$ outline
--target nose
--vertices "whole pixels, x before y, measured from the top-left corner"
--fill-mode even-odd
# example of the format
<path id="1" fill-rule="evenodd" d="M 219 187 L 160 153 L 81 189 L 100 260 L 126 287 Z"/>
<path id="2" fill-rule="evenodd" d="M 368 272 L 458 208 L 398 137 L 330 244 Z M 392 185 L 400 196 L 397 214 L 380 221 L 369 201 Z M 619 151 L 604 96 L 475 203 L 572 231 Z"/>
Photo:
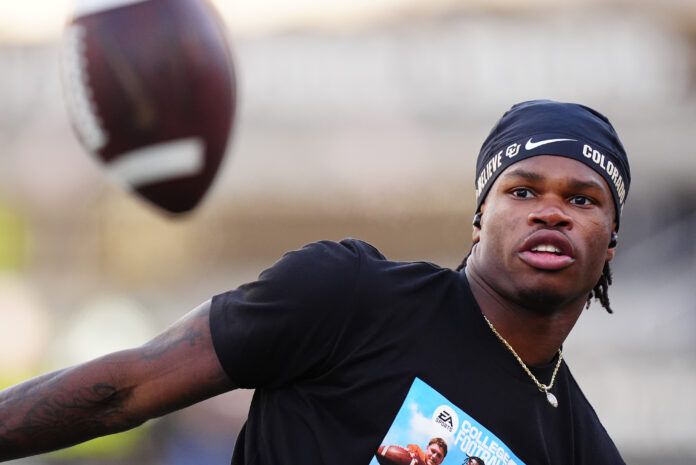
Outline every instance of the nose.
<path id="1" fill-rule="evenodd" d="M 556 205 L 546 205 L 539 208 L 539 209 L 529 213 L 528 218 L 528 223 L 531 225 L 541 225 L 552 228 L 563 228 L 572 229 L 573 221 L 571 217 L 565 213 L 565 211 Z"/>

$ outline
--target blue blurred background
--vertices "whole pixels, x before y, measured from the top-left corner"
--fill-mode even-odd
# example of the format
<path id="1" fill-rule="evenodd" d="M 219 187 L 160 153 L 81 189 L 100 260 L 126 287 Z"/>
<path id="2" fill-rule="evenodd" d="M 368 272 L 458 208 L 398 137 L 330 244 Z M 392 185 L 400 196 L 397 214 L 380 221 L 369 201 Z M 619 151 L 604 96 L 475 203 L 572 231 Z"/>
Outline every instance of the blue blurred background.
<path id="1" fill-rule="evenodd" d="M 475 155 L 493 123 L 513 103 L 534 98 L 549 98 L 586 103 L 608 115 L 622 137 L 632 163 L 633 181 L 623 218 L 611 292 L 614 316 L 595 305 L 583 316 L 564 348 L 567 361 L 629 464 L 696 464 L 696 338 L 696 142 L 696 2 L 676 0 L 351 0 L 215 0 L 229 29 L 239 77 L 238 122 L 233 144 L 213 189 L 197 211 L 178 220 L 167 219 L 111 182 L 79 145 L 68 123 L 59 74 L 61 31 L 71 10 L 70 0 L 0 0 L 0 387 L 112 351 L 141 344 L 203 300 L 252 279 L 285 251 L 318 239 L 363 238 L 395 260 L 423 259 L 454 268 L 469 249 Z M 55 454 L 15 461 L 18 465 L 89 464 L 215 465 L 228 463 L 236 435 L 245 417 L 251 392 L 237 390 L 127 433 Z"/>

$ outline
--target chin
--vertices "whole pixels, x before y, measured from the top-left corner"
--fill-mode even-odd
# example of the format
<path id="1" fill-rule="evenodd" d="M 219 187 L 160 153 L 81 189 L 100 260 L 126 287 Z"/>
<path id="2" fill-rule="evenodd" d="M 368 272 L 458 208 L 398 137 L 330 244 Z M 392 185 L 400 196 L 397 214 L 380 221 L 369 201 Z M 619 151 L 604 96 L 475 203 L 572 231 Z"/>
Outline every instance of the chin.
<path id="1" fill-rule="evenodd" d="M 520 304 L 531 311 L 543 315 L 549 315 L 554 313 L 568 303 L 570 299 L 568 293 L 561 292 L 557 289 L 546 287 L 535 287 L 518 290 L 515 300 Z"/>
<path id="2" fill-rule="evenodd" d="M 512 287 L 508 289 L 508 296 L 511 300 L 535 313 L 542 315 L 550 315 L 568 306 L 579 302 L 584 304 L 590 292 L 594 286 L 585 281 L 587 273 L 572 267 L 561 271 L 548 272 L 533 270 L 522 270 L 516 274 L 516 279 L 510 283 Z"/>

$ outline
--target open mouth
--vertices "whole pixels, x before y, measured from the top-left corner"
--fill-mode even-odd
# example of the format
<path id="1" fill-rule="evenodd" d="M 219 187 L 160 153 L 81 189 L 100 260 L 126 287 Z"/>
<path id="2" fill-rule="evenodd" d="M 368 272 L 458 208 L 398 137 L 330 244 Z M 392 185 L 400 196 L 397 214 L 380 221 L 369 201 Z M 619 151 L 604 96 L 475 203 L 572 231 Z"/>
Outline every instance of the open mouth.
<path id="1" fill-rule="evenodd" d="M 559 248 L 549 244 L 540 244 L 542 245 L 534 246 L 531 250 L 532 252 L 543 253 L 552 253 L 556 255 L 562 255 L 562 253 L 560 249 Z"/>
<path id="2" fill-rule="evenodd" d="M 540 230 L 530 235 L 524 242 L 518 251 L 518 255 L 523 262 L 536 269 L 551 271 L 560 270 L 571 266 L 575 261 L 575 254 L 572 245 L 565 235 L 557 231 L 549 230 Z"/>

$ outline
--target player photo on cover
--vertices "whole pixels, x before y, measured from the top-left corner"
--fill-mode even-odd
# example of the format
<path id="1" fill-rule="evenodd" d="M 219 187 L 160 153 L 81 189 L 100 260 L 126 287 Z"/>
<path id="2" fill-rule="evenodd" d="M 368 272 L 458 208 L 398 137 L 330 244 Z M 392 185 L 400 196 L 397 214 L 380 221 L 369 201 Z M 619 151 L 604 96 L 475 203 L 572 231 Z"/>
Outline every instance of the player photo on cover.
<path id="1" fill-rule="evenodd" d="M 370 465 L 525 465 L 507 446 L 490 431 L 422 380 L 416 378 L 382 443 L 378 448 Z"/>

